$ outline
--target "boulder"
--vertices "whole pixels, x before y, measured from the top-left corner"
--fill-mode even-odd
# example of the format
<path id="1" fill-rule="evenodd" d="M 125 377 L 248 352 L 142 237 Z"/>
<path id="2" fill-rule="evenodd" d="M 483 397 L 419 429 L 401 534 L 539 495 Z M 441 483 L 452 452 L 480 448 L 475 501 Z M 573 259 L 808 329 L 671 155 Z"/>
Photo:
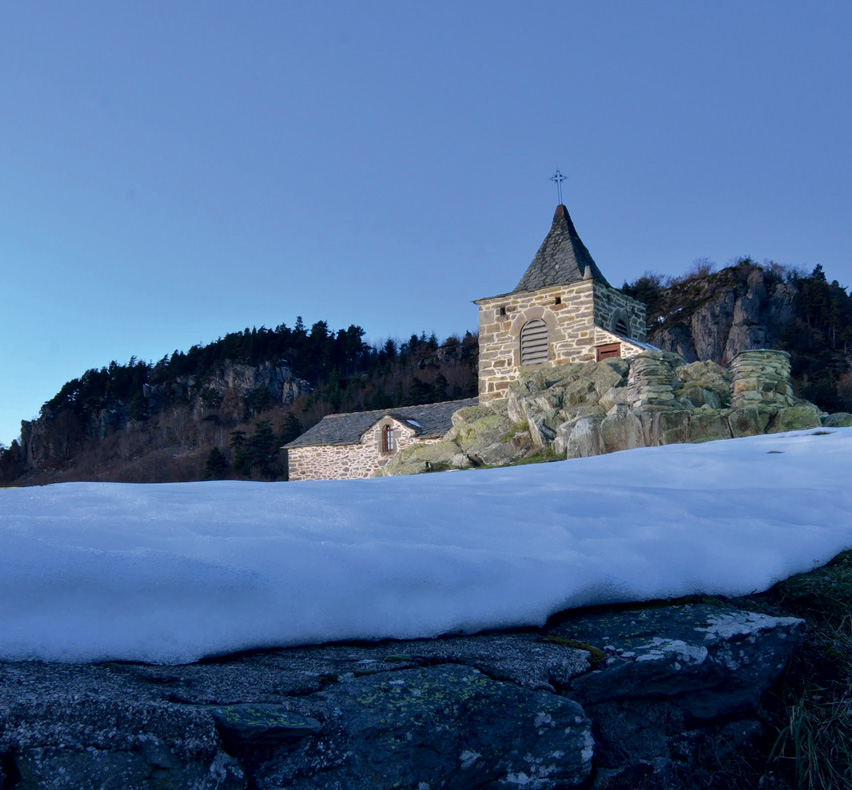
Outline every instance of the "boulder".
<path id="1" fill-rule="evenodd" d="M 649 423 L 650 427 L 646 434 L 648 438 L 648 446 L 672 444 L 677 443 L 687 443 L 689 439 L 689 431 L 690 415 L 685 411 L 660 411 L 642 415 L 643 423 Z"/>
<path id="2" fill-rule="evenodd" d="M 822 411 L 812 403 L 802 402 L 797 405 L 779 409 L 768 431 L 770 433 L 807 429 L 821 426 Z"/>
<path id="3" fill-rule="evenodd" d="M 534 448 L 528 431 L 522 430 L 503 440 L 487 445 L 469 449 L 468 456 L 477 466 L 500 466 L 508 464 L 529 454 Z"/>
<path id="4" fill-rule="evenodd" d="M 104 694 L 88 687 L 81 695 L 64 690 L 60 678 L 68 674 L 65 667 L 51 671 L 48 666 L 39 674 L 55 676 L 42 679 L 40 693 L 30 700 L 18 698 L 0 712 L 0 752 L 12 753 L 15 768 L 20 777 L 15 790 L 78 790 L 82 788 L 103 788 L 107 790 L 148 790 L 155 787 L 193 787 L 199 790 L 244 790 L 247 778 L 238 762 L 222 750 L 210 714 L 201 707 L 163 704 L 160 700 L 148 698 L 126 699 L 115 689 Z M 87 668 L 80 668 L 76 674 L 87 674 Z"/>
<path id="5" fill-rule="evenodd" d="M 706 773 L 705 754 L 714 754 L 721 765 L 737 750 L 741 756 L 761 733 L 761 725 L 750 716 L 763 692 L 776 684 L 803 635 L 804 622 L 796 618 L 778 618 L 723 606 L 692 604 L 601 615 L 570 617 L 553 632 L 572 644 L 585 644 L 599 657 L 592 672 L 575 677 L 566 693 L 581 703 L 595 725 L 596 788 L 690 788 L 704 785 L 698 779 Z"/>
<path id="6" fill-rule="evenodd" d="M 822 418 L 822 425 L 826 427 L 852 427 L 852 414 L 845 412 L 839 412 L 830 414 Z"/>
<path id="7" fill-rule="evenodd" d="M 729 371 L 712 361 L 701 361 L 677 367 L 677 375 L 681 385 L 675 394 L 678 398 L 696 408 L 706 405 L 711 408 L 718 409 L 729 407 L 731 391 L 731 375 Z"/>
<path id="8" fill-rule="evenodd" d="M 209 710 L 217 727 L 225 742 L 235 744 L 275 744 L 290 740 L 298 740 L 308 735 L 319 733 L 324 726 L 314 718 L 293 713 L 286 706 L 264 703 L 211 706 Z"/>
<path id="9" fill-rule="evenodd" d="M 462 423 L 456 426 L 445 437 L 454 441 L 463 452 L 468 452 L 500 441 L 512 433 L 516 425 L 509 418 L 491 412 L 473 421 Z"/>
<path id="10" fill-rule="evenodd" d="M 528 427 L 529 433 L 533 444 L 536 448 L 540 448 L 552 442 L 556 435 L 561 407 L 560 391 L 554 391 L 549 397 L 528 397 L 523 402 L 524 413 L 526 417 L 525 423 Z"/>
<path id="11" fill-rule="evenodd" d="M 566 422 L 559 426 L 556 438 L 553 443 L 553 450 L 558 455 L 563 455 L 567 458 L 586 457 L 603 454 L 605 450 L 600 428 L 603 417 L 582 417 L 570 422 Z"/>
<path id="12" fill-rule="evenodd" d="M 495 413 L 487 406 L 476 405 L 463 408 L 456 411 L 452 414 L 451 419 L 452 425 L 456 427 L 474 422 Z"/>
<path id="13" fill-rule="evenodd" d="M 592 383 L 596 392 L 600 395 L 612 388 L 626 386 L 630 364 L 627 359 L 616 358 L 604 360 L 600 363 L 588 363 L 580 374 L 587 377 Z"/>
<path id="14" fill-rule="evenodd" d="M 804 622 L 798 618 L 776 617 L 735 609 L 725 605 L 687 604 L 608 614 L 570 616 L 551 633 L 599 648 L 604 654 L 593 671 L 572 679 L 570 696 L 586 706 L 614 700 L 663 698 L 698 719 L 713 719 L 755 706 L 763 689 L 769 688 L 777 681 L 804 632 Z"/>
<path id="15" fill-rule="evenodd" d="M 530 435 L 535 448 L 541 448 L 556 440 L 559 424 L 579 417 L 605 413 L 617 403 L 623 403 L 627 401 L 626 378 L 630 363 L 623 359 L 614 359 L 598 363 L 571 363 L 525 376 L 511 387 L 508 400 L 508 412 L 510 417 L 529 426 Z M 605 406 L 600 404 L 601 398 L 606 392 L 611 394 Z"/>
<path id="16" fill-rule="evenodd" d="M 449 663 L 391 673 L 378 673 L 332 685 L 323 693 L 330 726 L 334 731 L 322 753 L 340 755 L 318 771 L 283 760 L 263 771 L 264 786 L 298 788 L 336 787 L 349 788 L 368 786 L 379 788 L 438 786 L 466 787 L 527 785 L 545 790 L 576 787 L 585 782 L 592 770 L 593 741 L 590 722 L 577 702 L 545 691 L 531 691 L 515 684 L 496 680 L 472 667 Z"/>
<path id="17" fill-rule="evenodd" d="M 602 394 L 599 401 L 599 405 L 604 413 L 608 413 L 619 404 L 628 405 L 628 388 L 625 386 L 617 386 L 611 388 Z"/>
<path id="18" fill-rule="evenodd" d="M 724 414 L 714 410 L 702 409 L 691 413 L 689 418 L 687 442 L 698 443 L 732 438 L 731 426 Z"/>
<path id="19" fill-rule="evenodd" d="M 618 406 L 600 422 L 600 432 L 605 452 L 613 452 L 640 447 L 644 446 L 644 436 L 642 422 L 636 412 L 624 406 Z"/>
<path id="20" fill-rule="evenodd" d="M 762 406 L 756 403 L 733 410 L 727 416 L 731 434 L 733 438 L 765 434 L 776 413 L 776 409 L 772 407 Z"/>
<path id="21" fill-rule="evenodd" d="M 461 453 L 458 445 L 451 441 L 442 440 L 434 443 L 419 443 L 411 445 L 397 453 L 380 471 L 380 475 L 384 476 L 406 474 L 416 474 L 433 471 L 443 471 L 455 468 L 466 468 L 472 464 L 465 454 Z"/>
<path id="22" fill-rule="evenodd" d="M 513 423 L 508 417 L 489 412 L 489 414 L 469 423 L 462 424 L 452 429 L 448 435 L 454 437 L 455 442 L 472 464 L 483 466 L 503 465 L 511 462 L 527 454 L 533 447 L 526 425 Z"/>

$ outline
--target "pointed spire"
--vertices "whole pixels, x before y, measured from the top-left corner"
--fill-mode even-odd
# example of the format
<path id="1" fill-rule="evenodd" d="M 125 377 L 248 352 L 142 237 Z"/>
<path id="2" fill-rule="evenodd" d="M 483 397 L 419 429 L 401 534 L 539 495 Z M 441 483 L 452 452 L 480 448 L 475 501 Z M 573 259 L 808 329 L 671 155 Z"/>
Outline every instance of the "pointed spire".
<path id="1" fill-rule="evenodd" d="M 566 207 L 561 203 L 556 209 L 550 230 L 521 280 L 512 292 L 532 291 L 551 286 L 570 283 L 586 279 L 591 279 L 609 285 L 597 266 L 577 233 Z"/>

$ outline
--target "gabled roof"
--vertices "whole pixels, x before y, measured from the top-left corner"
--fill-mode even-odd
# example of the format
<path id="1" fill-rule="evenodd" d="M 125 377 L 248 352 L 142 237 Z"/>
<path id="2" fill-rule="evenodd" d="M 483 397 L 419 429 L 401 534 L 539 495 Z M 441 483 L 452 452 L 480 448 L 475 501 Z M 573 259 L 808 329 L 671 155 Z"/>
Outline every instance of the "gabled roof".
<path id="1" fill-rule="evenodd" d="M 604 284 L 609 285 L 597 266 L 577 233 L 566 207 L 560 204 L 556 209 L 550 230 L 521 280 L 511 293 L 533 291 L 555 285 L 567 284 L 584 279 L 586 268 L 590 269 L 590 278 Z"/>
<path id="2" fill-rule="evenodd" d="M 434 438 L 442 436 L 452 427 L 451 416 L 460 409 L 478 404 L 478 397 L 469 399 L 352 413 L 327 415 L 317 424 L 296 439 L 284 446 L 286 448 L 329 445 L 346 445 L 359 443 L 363 434 L 378 421 L 388 416 L 411 427 L 420 438 Z"/>

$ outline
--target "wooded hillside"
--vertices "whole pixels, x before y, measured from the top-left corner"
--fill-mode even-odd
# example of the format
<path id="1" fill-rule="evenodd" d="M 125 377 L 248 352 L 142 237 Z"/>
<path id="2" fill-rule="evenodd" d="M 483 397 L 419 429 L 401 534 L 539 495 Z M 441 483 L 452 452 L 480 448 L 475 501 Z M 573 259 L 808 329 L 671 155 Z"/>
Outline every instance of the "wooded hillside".
<path id="1" fill-rule="evenodd" d="M 451 337 L 440 344 L 436 336 L 412 335 L 405 341 L 390 339 L 374 347 L 363 341 L 364 330 L 356 325 L 333 332 L 323 320 L 306 329 L 299 317 L 293 327 L 255 328 L 229 334 L 212 343 L 167 355 L 155 364 L 136 360 L 91 370 L 65 384 L 41 409 L 38 420 L 22 423 L 22 439 L 0 455 L 0 480 L 28 484 L 76 480 L 152 482 L 228 477 L 280 480 L 284 472 L 279 461 L 279 447 L 329 414 L 456 399 L 476 394 L 477 336 Z"/>

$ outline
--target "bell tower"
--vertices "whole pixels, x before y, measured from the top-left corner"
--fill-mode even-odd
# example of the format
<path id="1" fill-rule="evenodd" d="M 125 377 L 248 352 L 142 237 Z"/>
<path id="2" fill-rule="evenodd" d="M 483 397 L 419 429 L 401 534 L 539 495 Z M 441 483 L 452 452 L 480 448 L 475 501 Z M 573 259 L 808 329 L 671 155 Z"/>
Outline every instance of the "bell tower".
<path id="1" fill-rule="evenodd" d="M 598 361 L 610 357 L 630 357 L 647 350 L 645 305 L 610 286 L 580 238 L 565 205 L 560 203 L 556 208 L 551 228 L 517 286 L 505 294 L 476 300 L 479 310 L 479 397 L 482 404 L 507 397 L 508 386 L 523 373 L 570 362 Z"/>

